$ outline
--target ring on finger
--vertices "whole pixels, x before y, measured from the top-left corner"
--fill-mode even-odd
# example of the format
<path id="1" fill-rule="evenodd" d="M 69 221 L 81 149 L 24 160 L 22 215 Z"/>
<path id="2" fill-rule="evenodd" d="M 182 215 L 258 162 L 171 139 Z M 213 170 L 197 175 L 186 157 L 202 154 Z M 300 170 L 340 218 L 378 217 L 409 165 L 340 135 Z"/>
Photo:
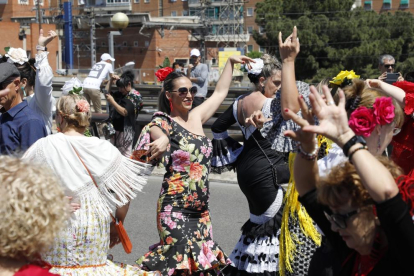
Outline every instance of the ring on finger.
<path id="1" fill-rule="evenodd" d="M 328 107 L 330 105 L 335 105 L 335 102 L 332 100 L 327 103 Z"/>

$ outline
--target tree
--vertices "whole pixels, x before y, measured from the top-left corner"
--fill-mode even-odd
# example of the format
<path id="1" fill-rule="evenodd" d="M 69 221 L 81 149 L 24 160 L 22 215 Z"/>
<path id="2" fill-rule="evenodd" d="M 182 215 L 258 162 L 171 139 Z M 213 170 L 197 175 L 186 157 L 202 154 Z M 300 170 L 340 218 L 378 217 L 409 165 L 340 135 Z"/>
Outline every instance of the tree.
<path id="1" fill-rule="evenodd" d="M 261 52 L 256 51 L 252 51 L 248 53 L 247 52 L 247 56 L 254 59 L 255 58 L 261 58 L 262 54 Z"/>
<path id="2" fill-rule="evenodd" d="M 328 77 L 333 77 L 342 70 L 353 70 L 363 78 L 378 77 L 379 73 L 378 66 L 378 57 L 383 54 L 392 54 L 397 60 L 397 69 L 403 72 L 414 71 L 414 62 L 409 58 L 413 57 L 414 18 L 411 13 L 398 11 L 393 14 L 389 12 L 378 14 L 373 11 L 366 11 L 362 8 L 351 9 L 355 0 L 315 0 L 311 1 L 295 0 L 286 1 L 278 0 L 266 0 L 256 4 L 256 22 L 265 28 L 265 34 L 254 32 L 253 36 L 259 45 L 266 48 L 268 53 L 278 56 L 278 35 L 281 30 L 284 39 L 291 33 L 293 26 L 297 25 L 301 46 L 301 52 L 297 58 L 296 67 L 297 78 L 314 83 Z"/>

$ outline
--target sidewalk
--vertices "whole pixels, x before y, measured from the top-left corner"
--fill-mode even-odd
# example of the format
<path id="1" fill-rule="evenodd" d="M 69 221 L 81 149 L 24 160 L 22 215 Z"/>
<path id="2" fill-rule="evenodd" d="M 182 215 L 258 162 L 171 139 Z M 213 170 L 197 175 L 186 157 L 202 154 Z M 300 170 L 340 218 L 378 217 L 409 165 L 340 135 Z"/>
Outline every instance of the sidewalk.
<path id="1" fill-rule="evenodd" d="M 209 181 L 212 182 L 225 183 L 234 184 L 238 184 L 237 180 L 237 176 L 235 172 L 231 171 L 232 172 L 227 172 L 220 174 L 216 174 L 210 173 L 209 176 Z M 163 176 L 165 172 L 165 170 L 163 169 L 158 169 L 157 167 L 153 170 L 152 175 Z"/>

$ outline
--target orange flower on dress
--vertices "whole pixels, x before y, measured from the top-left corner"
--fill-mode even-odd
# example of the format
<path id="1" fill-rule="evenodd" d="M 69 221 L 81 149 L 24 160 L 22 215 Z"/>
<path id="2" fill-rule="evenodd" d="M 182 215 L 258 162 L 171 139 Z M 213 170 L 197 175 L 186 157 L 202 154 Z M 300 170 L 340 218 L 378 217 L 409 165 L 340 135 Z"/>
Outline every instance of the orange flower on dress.
<path id="1" fill-rule="evenodd" d="M 190 166 L 190 170 L 189 174 L 191 180 L 192 179 L 196 181 L 200 181 L 202 177 L 203 166 L 197 162 L 195 163 L 191 163 Z"/>
<path id="2" fill-rule="evenodd" d="M 184 190 L 184 183 L 182 180 L 182 176 L 179 174 L 181 173 L 176 173 L 176 174 L 170 177 L 167 181 L 169 185 L 168 189 L 168 193 L 169 195 L 173 195 L 178 193 L 182 193 Z"/>
<path id="3" fill-rule="evenodd" d="M 173 242 L 173 238 L 170 236 L 166 238 L 166 243 L 168 244 L 172 244 Z"/>

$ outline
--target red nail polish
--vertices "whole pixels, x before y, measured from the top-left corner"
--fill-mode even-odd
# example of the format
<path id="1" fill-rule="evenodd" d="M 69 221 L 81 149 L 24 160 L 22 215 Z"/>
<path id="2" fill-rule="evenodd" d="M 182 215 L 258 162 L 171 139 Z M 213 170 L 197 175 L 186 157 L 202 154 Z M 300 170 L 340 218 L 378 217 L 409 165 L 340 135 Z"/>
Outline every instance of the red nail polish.
<path id="1" fill-rule="evenodd" d="M 283 111 L 288 112 L 289 110 L 287 108 Z"/>
<path id="2" fill-rule="evenodd" d="M 299 96 L 302 98 L 300 99 L 303 99 L 303 95 Z"/>

